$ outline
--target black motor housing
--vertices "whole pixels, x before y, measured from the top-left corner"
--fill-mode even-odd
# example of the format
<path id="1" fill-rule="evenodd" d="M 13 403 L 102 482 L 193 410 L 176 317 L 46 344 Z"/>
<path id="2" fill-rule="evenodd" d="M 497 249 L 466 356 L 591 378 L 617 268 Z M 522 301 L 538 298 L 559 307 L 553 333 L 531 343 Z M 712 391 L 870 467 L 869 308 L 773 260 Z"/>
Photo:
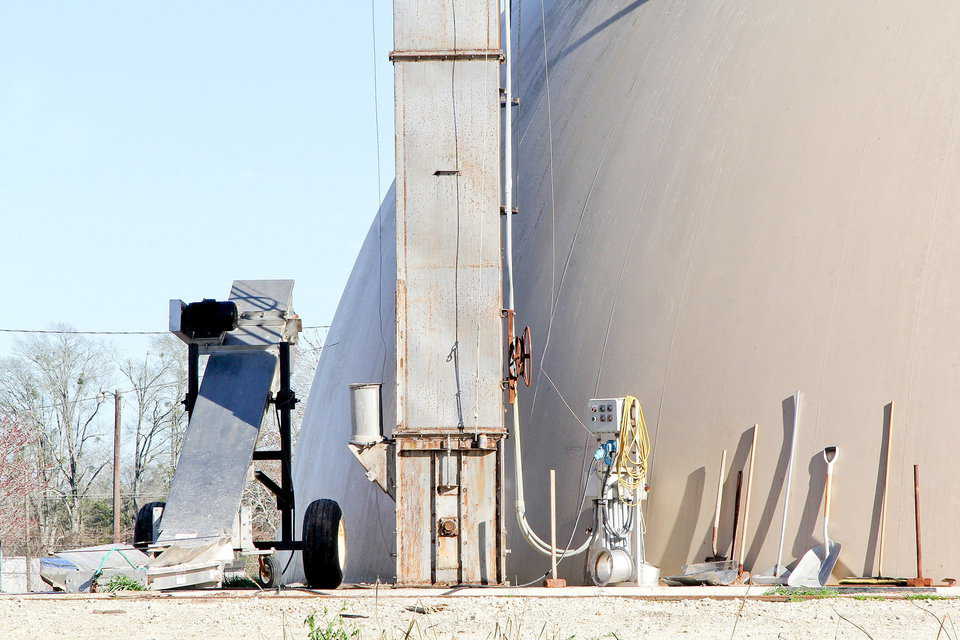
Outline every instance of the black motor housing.
<path id="1" fill-rule="evenodd" d="M 239 314 L 236 303 L 232 301 L 219 301 L 212 299 L 204 299 L 204 300 L 187 304 L 183 309 L 181 316 L 181 331 L 192 340 L 203 340 L 216 339 L 226 332 L 235 330 L 238 325 Z"/>

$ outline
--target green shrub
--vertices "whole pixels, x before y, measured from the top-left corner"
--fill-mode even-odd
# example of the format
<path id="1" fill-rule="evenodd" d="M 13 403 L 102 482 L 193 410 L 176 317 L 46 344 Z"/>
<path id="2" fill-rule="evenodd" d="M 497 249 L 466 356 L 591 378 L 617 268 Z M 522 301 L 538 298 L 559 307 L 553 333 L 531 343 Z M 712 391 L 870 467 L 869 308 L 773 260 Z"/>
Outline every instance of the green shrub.
<path id="1" fill-rule="evenodd" d="M 342 619 L 338 616 L 328 616 L 326 610 L 324 610 L 324 618 L 320 620 L 317 619 L 316 614 L 311 614 L 303 621 L 308 630 L 307 640 L 352 640 L 359 637 L 359 630 L 355 628 L 348 629 L 344 625 Z"/>
<path id="2" fill-rule="evenodd" d="M 115 575 L 108 580 L 105 586 L 105 591 L 109 592 L 126 591 L 146 591 L 146 587 L 136 580 L 126 576 L 120 575 Z"/>

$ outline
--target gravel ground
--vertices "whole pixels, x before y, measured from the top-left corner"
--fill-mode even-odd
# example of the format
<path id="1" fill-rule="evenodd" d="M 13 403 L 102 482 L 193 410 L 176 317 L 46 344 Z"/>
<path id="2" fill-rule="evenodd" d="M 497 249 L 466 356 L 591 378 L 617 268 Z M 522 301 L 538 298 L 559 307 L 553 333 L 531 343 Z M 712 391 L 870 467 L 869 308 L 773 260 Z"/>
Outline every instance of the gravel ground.
<path id="1" fill-rule="evenodd" d="M 422 598 L 360 598 L 265 596 L 253 597 L 120 597 L 109 598 L 43 600 L 15 597 L 0 598 L 0 639 L 9 640 L 41 638 L 110 640 L 117 639 L 288 640 L 308 638 L 307 616 L 314 613 L 317 626 L 325 632 L 314 636 L 322 640 L 377 639 L 416 640 L 482 639 L 487 640 L 556 640 L 606 638 L 781 638 L 785 639 L 852 638 L 894 639 L 919 638 L 959 640 L 960 600 L 855 600 L 847 597 L 797 602 L 783 602 L 699 599 L 672 601 L 603 597 L 578 598 L 488 597 Z M 938 619 L 946 619 L 942 633 Z"/>

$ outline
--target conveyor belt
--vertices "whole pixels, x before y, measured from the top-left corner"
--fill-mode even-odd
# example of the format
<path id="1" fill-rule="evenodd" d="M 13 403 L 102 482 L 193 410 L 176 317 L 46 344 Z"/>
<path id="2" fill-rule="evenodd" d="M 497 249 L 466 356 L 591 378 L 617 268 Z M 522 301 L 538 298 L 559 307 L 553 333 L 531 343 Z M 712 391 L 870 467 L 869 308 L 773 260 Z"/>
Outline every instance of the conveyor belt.
<path id="1" fill-rule="evenodd" d="M 271 349 L 220 353 L 210 356 L 186 433 L 161 523 L 158 541 L 201 539 L 229 536 L 239 507 L 249 468 L 278 364 L 278 357 Z M 280 313 L 290 309 L 293 280 L 237 281 L 232 286 L 230 299 L 236 301 L 239 313 Z M 276 344 L 281 338 L 280 331 L 272 327 L 241 327 L 227 335 L 225 345 Z"/>

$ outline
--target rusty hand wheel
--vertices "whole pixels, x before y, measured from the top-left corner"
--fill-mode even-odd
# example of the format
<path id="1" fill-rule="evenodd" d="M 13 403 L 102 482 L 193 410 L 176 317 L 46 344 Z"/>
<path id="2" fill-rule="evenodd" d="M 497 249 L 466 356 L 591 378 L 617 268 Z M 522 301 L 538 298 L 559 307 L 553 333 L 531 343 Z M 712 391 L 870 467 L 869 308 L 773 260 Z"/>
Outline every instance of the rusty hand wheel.
<path id="1" fill-rule="evenodd" d="M 520 361 L 520 372 L 522 375 L 525 386 L 530 387 L 532 378 L 532 354 L 533 348 L 531 330 L 529 326 L 525 326 L 521 340 L 519 349 Z"/>
<path id="2" fill-rule="evenodd" d="M 509 346 L 508 361 L 508 376 L 511 381 L 516 381 L 522 378 L 525 386 L 529 387 L 531 384 L 532 360 L 532 340 L 530 327 L 528 325 L 524 330 L 522 336 L 515 336 Z"/>

